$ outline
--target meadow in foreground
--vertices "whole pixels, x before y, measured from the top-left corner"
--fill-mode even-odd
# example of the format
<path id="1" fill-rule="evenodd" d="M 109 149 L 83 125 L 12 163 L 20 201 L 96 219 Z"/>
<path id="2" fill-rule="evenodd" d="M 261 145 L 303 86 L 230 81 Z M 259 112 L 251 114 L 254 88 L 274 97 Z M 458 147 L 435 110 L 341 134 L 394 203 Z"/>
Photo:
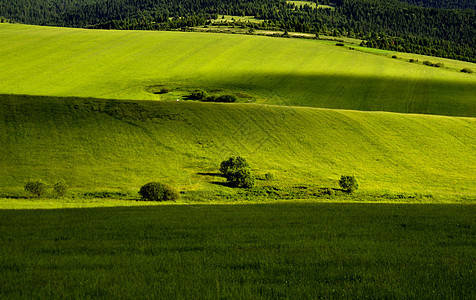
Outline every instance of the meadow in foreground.
<path id="1" fill-rule="evenodd" d="M 66 297 L 133 298 L 161 297 L 166 298 L 309 298 L 450 298 L 469 299 L 475 297 L 474 284 L 476 277 L 475 259 L 476 209 L 475 205 L 365 204 L 279 204 L 225 206 L 219 205 L 163 206 L 157 207 L 0 211 L 0 298 L 62 298 Z"/>

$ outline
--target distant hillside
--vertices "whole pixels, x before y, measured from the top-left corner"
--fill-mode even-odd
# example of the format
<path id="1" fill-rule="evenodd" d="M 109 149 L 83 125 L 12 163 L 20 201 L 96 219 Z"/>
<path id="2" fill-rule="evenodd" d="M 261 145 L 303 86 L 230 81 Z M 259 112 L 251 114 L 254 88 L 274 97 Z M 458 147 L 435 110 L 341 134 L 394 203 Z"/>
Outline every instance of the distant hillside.
<path id="1" fill-rule="evenodd" d="M 0 15 L 17 22 L 32 24 L 75 27 L 88 27 L 110 29 L 138 29 L 153 30 L 186 29 L 191 27 L 212 25 L 212 21 L 220 15 L 253 16 L 266 22 L 240 23 L 235 26 L 272 30 L 283 30 L 341 36 L 368 40 L 367 46 L 476 62 L 476 22 L 475 1 L 421 0 L 348 0 L 318 1 L 322 4 L 333 3 L 333 9 L 322 9 L 305 5 L 295 5 L 282 0 L 177 0 L 173 1 L 159 0 L 39 0 L 0 0 Z M 379 43 L 378 38 L 385 38 L 389 42 Z M 441 8 L 455 8 L 450 10 Z"/>
<path id="2" fill-rule="evenodd" d="M 128 31 L 102 31 L 28 26 L 24 25 L 0 24 L 0 38 L 5 46 L 0 48 L 0 94 L 19 94 L 90 97 L 115 99 L 158 100 L 170 100 L 185 99 L 194 89 L 203 89 L 210 93 L 229 93 L 237 95 L 240 102 L 246 102 L 373 111 L 383 111 L 476 117 L 476 74 L 460 73 L 461 69 L 466 68 L 476 72 L 476 64 L 421 56 L 379 51 L 356 47 L 354 51 L 346 47 L 336 46 L 335 42 L 289 39 L 281 39 L 253 36 L 198 33 Z M 440 68 L 423 65 L 424 61 L 442 64 Z M 168 93 L 160 93 L 161 88 L 166 88 Z"/>
<path id="3" fill-rule="evenodd" d="M 364 112 L 242 104 L 222 104 L 178 102 L 129 101 L 0 95 L 0 181 L 3 189 L 20 189 L 28 178 L 41 178 L 49 182 L 65 180 L 76 190 L 102 190 L 121 189 L 134 191 L 149 180 L 159 180 L 176 186 L 179 190 L 227 190 L 218 183 L 224 180 L 215 176 L 220 162 L 232 155 L 240 155 L 246 158 L 258 177 L 270 171 L 277 177 L 271 184 L 282 186 L 305 184 L 320 186 L 337 187 L 337 181 L 341 174 L 353 174 L 358 177 L 363 191 L 415 192 L 448 195 L 476 195 L 476 183 L 474 173 L 476 166 L 476 119 L 373 112 Z"/>

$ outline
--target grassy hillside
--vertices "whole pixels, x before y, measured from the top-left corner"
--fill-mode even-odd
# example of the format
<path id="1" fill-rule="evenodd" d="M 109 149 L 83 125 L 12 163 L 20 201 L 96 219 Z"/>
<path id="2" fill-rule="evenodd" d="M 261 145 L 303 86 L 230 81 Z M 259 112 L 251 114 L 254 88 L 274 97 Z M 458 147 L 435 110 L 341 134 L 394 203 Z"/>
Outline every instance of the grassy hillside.
<path id="1" fill-rule="evenodd" d="M 2 44 L 0 51 L 0 94 L 20 94 L 92 97 L 115 99 L 161 99 L 174 100 L 183 96 L 195 88 L 202 88 L 209 91 L 218 90 L 244 95 L 241 100 L 264 103 L 373 111 L 386 111 L 474 117 L 476 113 L 476 75 L 458 72 L 465 67 L 476 70 L 476 65 L 435 58 L 429 58 L 433 63 L 444 62 L 445 68 L 428 67 L 422 64 L 426 57 L 411 55 L 419 63 L 409 63 L 407 59 L 391 59 L 391 53 L 358 48 L 354 50 L 336 46 L 332 42 L 252 36 L 210 34 L 206 33 L 102 31 L 59 28 L 50 28 L 11 24 L 0 24 L 0 37 Z M 154 86 L 164 86 L 170 89 L 171 93 L 164 95 L 153 94 Z"/>
<path id="2" fill-rule="evenodd" d="M 244 155 L 257 175 L 269 172 L 275 174 L 277 179 L 272 184 L 283 186 L 308 184 L 325 187 L 337 187 L 337 181 L 341 174 L 355 174 L 360 179 L 362 191 L 381 191 L 476 195 L 475 171 L 476 167 L 476 119 L 438 116 L 409 115 L 379 112 L 363 112 L 293 107 L 267 106 L 255 104 L 224 104 L 185 102 L 127 101 L 2 95 L 0 99 L 0 166 L 0 180 L 4 189 L 20 190 L 25 180 L 39 177 L 50 182 L 65 180 L 75 188 L 82 190 L 106 190 L 116 189 L 136 191 L 143 184 L 151 180 L 159 180 L 173 185 L 182 190 L 230 190 L 218 184 L 224 179 L 215 176 L 220 162 L 232 155 Z"/>

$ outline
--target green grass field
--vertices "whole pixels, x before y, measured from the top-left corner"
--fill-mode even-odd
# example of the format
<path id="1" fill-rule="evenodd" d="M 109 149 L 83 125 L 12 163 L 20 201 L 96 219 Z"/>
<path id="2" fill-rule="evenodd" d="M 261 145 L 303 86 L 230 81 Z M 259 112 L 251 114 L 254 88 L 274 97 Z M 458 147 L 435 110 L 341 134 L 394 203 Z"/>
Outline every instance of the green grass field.
<path id="1" fill-rule="evenodd" d="M 50 28 L 11 24 L 0 24 L 0 37 L 3 46 L 0 50 L 0 94 L 16 94 L 91 97 L 112 99 L 159 100 L 165 96 L 150 93 L 148 87 L 156 85 L 164 85 L 178 91 L 177 97 L 183 96 L 180 91 L 196 88 L 219 89 L 250 95 L 252 101 L 261 103 L 359 110 L 400 112 L 475 117 L 476 75 L 459 73 L 464 66 L 476 71 L 475 64 L 432 58 L 433 62 L 444 62 L 445 68 L 428 67 L 421 64 L 426 58 L 414 55 L 420 62 L 414 65 L 403 60 L 390 59 L 389 52 L 375 51 L 369 53 L 336 46 L 327 41 L 269 38 L 270 37 L 198 33 L 127 31 L 100 31 L 60 28 Z"/>
<path id="2" fill-rule="evenodd" d="M 39 178 L 51 183 L 65 179 L 73 188 L 84 190 L 121 190 L 137 192 L 140 186 L 151 180 L 159 180 L 185 191 L 209 190 L 227 193 L 236 190 L 218 184 L 225 179 L 216 176 L 220 162 L 231 156 L 240 155 L 246 158 L 257 175 L 261 176 L 268 172 L 275 174 L 276 181 L 259 183 L 281 186 L 308 185 L 337 188 L 340 175 L 353 174 L 359 178 L 362 192 L 414 193 L 471 196 L 476 195 L 475 167 L 476 163 L 476 119 L 377 112 L 363 112 L 309 108 L 269 106 L 254 104 L 225 104 L 186 102 L 127 101 L 2 95 L 0 99 L 0 142 L 3 146 L 0 151 L 0 180 L 4 189 L 20 192 L 25 181 L 31 178 Z"/>
<path id="3" fill-rule="evenodd" d="M 25 210 L 0 212 L 0 298 L 106 298 L 241 299 L 261 298 L 266 299 L 286 298 L 301 299 L 333 298 L 424 299 L 474 299 L 476 274 L 475 259 L 476 209 L 475 205 L 453 205 L 335 204 L 279 204 L 230 206 L 208 205 L 56 210 L 46 211 Z"/>
<path id="4" fill-rule="evenodd" d="M 0 24 L 0 283 L 0 298 L 120 298 L 227 299 L 326 298 L 475 299 L 476 157 L 476 75 L 458 72 L 465 67 L 476 70 L 476 64 L 356 47 L 339 47 L 328 41 L 201 33 L 88 30 Z M 219 162 L 237 154 L 246 158 L 259 181 L 254 189 L 232 189 L 218 173 Z M 139 187 L 149 181 L 161 181 L 179 190 L 183 196 L 175 203 L 137 202 Z M 67 197 L 28 198 L 22 188 L 28 179 L 41 179 L 50 184 L 63 180 L 71 187 Z M 212 94 L 236 94 L 239 103 L 228 104 L 185 101 L 186 96 L 198 87 Z M 353 196 L 337 191 L 340 175 L 356 175 L 361 187 Z M 445 63 L 442 69 L 422 65 L 423 60 Z M 316 195 L 322 188 L 335 188 L 335 195 Z M 261 180 L 268 171 L 276 177 L 271 181 Z"/>

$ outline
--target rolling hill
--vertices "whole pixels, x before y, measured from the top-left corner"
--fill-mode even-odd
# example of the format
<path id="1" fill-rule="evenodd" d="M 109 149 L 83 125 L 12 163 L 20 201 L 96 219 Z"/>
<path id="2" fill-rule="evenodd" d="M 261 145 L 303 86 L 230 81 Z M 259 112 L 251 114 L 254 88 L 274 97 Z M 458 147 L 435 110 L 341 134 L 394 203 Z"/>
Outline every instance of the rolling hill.
<path id="1" fill-rule="evenodd" d="M 50 182 L 65 180 L 74 187 L 83 190 L 106 190 L 111 189 L 136 190 L 147 181 L 156 180 L 166 182 L 186 191 L 209 189 L 229 189 L 217 184 L 224 179 L 215 176 L 220 162 L 232 155 L 242 155 L 247 159 L 256 174 L 261 175 L 271 171 L 276 177 L 275 185 L 288 185 L 310 184 L 325 187 L 337 187 L 337 181 L 341 174 L 355 174 L 361 182 L 362 189 L 367 191 L 416 192 L 422 193 L 474 195 L 476 191 L 474 174 L 476 163 L 476 143 L 474 138 L 476 119 L 468 118 L 338 110 L 246 104 L 226 104 L 183 102 L 125 101 L 94 99 L 19 96 L 4 96 L 0 98 L 1 143 L 0 178 L 3 186 L 12 189 L 21 188 L 24 181 L 30 178 L 41 178 Z"/>
<path id="2" fill-rule="evenodd" d="M 474 64 L 431 58 L 435 62 L 445 61 L 445 68 L 428 67 L 420 64 L 426 57 L 402 54 L 396 60 L 391 58 L 392 53 L 357 48 L 353 50 L 322 41 L 197 33 L 99 31 L 0 24 L 0 37 L 5 46 L 0 49 L 0 129 L 0 167 L 0 181 L 5 190 L 19 190 L 28 178 L 41 178 L 49 182 L 65 180 L 76 190 L 136 190 L 147 181 L 158 180 L 171 184 L 183 191 L 232 191 L 220 184 L 224 179 L 216 176 L 219 162 L 233 155 L 244 155 L 258 176 L 270 172 L 276 175 L 275 185 L 285 186 L 307 184 L 325 187 L 337 187 L 337 179 L 343 174 L 353 174 L 359 177 L 362 190 L 472 196 L 476 195 L 476 118 L 476 76 L 458 72 L 463 67 L 474 68 Z M 212 93 L 234 93 L 242 103 L 226 104 L 183 101 L 188 93 L 198 87 Z M 420 63 L 408 63 L 408 57 L 418 59 Z M 157 94 L 160 88 L 167 88 L 169 93 Z"/>
<path id="3" fill-rule="evenodd" d="M 357 47 L 353 50 L 323 41 L 268 38 L 270 37 L 197 33 L 126 31 L 108 31 L 39 27 L 22 25 L 0 24 L 0 38 L 5 46 L 0 49 L 0 94 L 22 94 L 66 97 L 70 96 L 114 99 L 153 100 L 182 98 L 189 90 L 200 88 L 211 91 L 221 90 L 245 95 L 244 101 L 273 104 L 372 111 L 382 111 L 476 117 L 476 75 L 458 72 L 464 67 L 476 70 L 475 64 L 400 53 L 401 59 L 391 59 L 393 53 Z M 165 95 L 153 94 L 150 88 L 155 86 L 165 86 L 176 92 Z M 445 68 L 428 67 L 421 63 L 426 60 L 443 63 Z M 408 63 L 409 58 L 417 59 L 419 63 Z"/>

